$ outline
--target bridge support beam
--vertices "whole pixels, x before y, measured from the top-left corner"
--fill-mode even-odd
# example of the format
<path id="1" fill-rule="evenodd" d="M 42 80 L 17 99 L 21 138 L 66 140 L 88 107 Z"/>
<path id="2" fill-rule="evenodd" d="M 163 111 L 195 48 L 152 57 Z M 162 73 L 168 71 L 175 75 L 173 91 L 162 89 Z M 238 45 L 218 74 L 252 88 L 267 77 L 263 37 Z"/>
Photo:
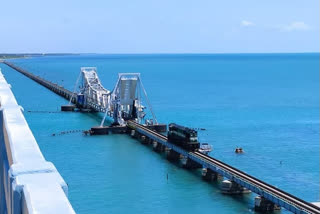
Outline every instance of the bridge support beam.
<path id="1" fill-rule="evenodd" d="M 221 184 L 221 192 L 224 194 L 241 194 L 250 193 L 251 191 L 242 186 L 237 183 L 233 181 L 227 180 L 223 180 Z"/>
<path id="2" fill-rule="evenodd" d="M 176 161 L 180 160 L 180 153 L 177 152 L 169 148 L 167 148 L 165 149 L 166 155 L 167 160 L 172 161 Z"/>
<path id="3" fill-rule="evenodd" d="M 202 179 L 209 182 L 218 180 L 218 178 L 219 174 L 215 172 L 210 169 L 206 168 L 203 168 L 202 171 Z"/>
<path id="4" fill-rule="evenodd" d="M 261 196 L 257 196 L 256 198 L 255 196 L 255 210 L 257 211 L 266 212 L 270 211 L 279 210 L 281 209 L 281 207 L 272 202 Z"/>

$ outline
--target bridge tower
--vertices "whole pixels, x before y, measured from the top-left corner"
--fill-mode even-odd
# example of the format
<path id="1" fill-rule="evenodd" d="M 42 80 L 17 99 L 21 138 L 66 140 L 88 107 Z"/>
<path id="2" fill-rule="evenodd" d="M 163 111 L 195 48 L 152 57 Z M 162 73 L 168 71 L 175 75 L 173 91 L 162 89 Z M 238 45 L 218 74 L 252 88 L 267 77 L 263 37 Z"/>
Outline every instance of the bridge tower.
<path id="1" fill-rule="evenodd" d="M 79 91 L 77 95 L 77 104 L 82 108 L 87 109 L 91 109 L 98 112 L 107 110 L 109 100 L 108 97 L 110 96 L 111 92 L 103 87 L 101 83 L 97 73 L 97 69 L 94 67 L 82 67 L 81 70 L 80 74 L 78 78 L 75 87 L 75 91 L 78 84 L 79 84 Z M 79 82 L 80 80 L 80 85 Z"/>
<path id="2" fill-rule="evenodd" d="M 143 85 L 140 77 L 140 73 L 119 73 L 118 80 L 115 87 L 112 92 L 110 96 L 111 102 L 111 107 L 113 111 L 113 115 L 112 116 L 114 121 L 113 124 L 116 125 L 125 125 L 127 120 L 134 120 L 139 123 L 143 123 L 143 119 L 148 124 L 157 124 L 156 118 L 146 92 Z M 152 115 L 152 120 L 145 120 L 146 115 L 145 110 L 146 106 L 143 105 L 143 98 L 149 108 Z M 101 124 L 103 126 L 104 119 Z"/>
<path id="3" fill-rule="evenodd" d="M 154 124 L 158 124 L 156 118 L 144 87 L 141 80 L 140 73 L 119 73 L 117 82 L 113 90 L 109 91 L 102 86 L 95 67 L 82 67 L 78 78 L 76 82 L 73 95 L 77 96 L 77 107 L 83 110 L 86 109 L 104 113 L 104 115 L 100 125 L 102 127 L 107 116 L 113 119 L 112 126 L 125 126 L 127 120 L 134 120 L 139 123 Z M 147 105 L 153 119 L 145 119 L 146 114 L 145 110 Z M 70 99 L 70 103 L 75 98 L 71 97 Z M 142 105 L 146 102 L 146 106 Z"/>

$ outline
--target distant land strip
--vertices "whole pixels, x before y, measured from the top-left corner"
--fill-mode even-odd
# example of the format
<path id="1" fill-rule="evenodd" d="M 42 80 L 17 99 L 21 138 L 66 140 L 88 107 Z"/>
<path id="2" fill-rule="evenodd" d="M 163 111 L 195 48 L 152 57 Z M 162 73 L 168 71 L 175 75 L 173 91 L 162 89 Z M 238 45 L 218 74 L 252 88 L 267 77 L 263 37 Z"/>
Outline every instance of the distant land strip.
<path id="1" fill-rule="evenodd" d="M 26 53 L 12 54 L 0 53 L 0 59 L 6 59 L 23 58 L 37 57 L 46 56 L 56 56 L 73 55 L 77 55 L 79 54 L 69 53 Z"/>

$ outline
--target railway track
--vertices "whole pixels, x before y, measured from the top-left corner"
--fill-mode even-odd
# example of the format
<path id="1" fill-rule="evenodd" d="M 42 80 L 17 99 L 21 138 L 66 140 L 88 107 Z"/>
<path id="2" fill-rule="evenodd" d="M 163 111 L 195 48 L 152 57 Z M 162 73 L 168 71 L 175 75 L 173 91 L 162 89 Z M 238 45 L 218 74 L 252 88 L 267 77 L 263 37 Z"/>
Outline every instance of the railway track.
<path id="1" fill-rule="evenodd" d="M 160 138 L 163 140 L 168 141 L 168 138 L 166 136 L 159 133 L 144 126 L 140 124 L 133 121 L 128 121 L 127 125 L 131 128 L 133 128 L 134 130 L 135 126 L 140 128 Z"/>
<path id="2" fill-rule="evenodd" d="M 300 209 L 307 213 L 320 214 L 320 207 L 317 206 L 311 203 L 307 202 L 280 189 L 264 182 L 250 175 L 225 163 L 207 155 L 201 153 L 197 151 L 193 152 L 189 152 L 189 154 L 195 156 L 205 162 L 212 165 L 222 169 L 235 177 L 237 177 L 246 182 L 252 185 L 257 187 L 261 191 L 267 192 L 277 198 L 295 207 Z M 151 130 L 144 126 L 133 121 L 128 121 L 128 126 L 135 129 L 137 127 L 163 140 L 168 141 L 167 137 L 155 131 Z"/>
<path id="3" fill-rule="evenodd" d="M 201 158 L 209 163 L 211 163 L 228 172 L 235 175 L 243 180 L 245 180 L 249 183 L 253 184 L 262 190 L 270 193 L 276 197 L 281 199 L 291 204 L 296 207 L 298 207 L 304 210 L 309 213 L 316 213 L 316 214 L 320 213 L 320 208 L 317 206 L 311 203 L 305 201 L 284 191 L 277 188 L 258 179 L 246 173 L 231 166 L 216 159 L 206 155 L 199 152 L 193 152 L 197 157 Z"/>

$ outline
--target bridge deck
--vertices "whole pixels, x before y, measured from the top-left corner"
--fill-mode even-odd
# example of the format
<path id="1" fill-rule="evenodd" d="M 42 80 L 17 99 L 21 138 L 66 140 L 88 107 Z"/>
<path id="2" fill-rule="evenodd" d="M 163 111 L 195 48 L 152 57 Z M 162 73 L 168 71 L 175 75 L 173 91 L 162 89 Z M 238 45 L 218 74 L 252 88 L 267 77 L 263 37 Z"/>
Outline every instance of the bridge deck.
<path id="1" fill-rule="evenodd" d="M 245 187 L 253 192 L 262 196 L 274 203 L 294 213 L 300 214 L 305 213 L 309 213 L 320 214 L 320 208 L 313 204 L 305 201 L 282 190 L 264 182 L 244 172 L 218 160 L 217 159 L 201 153 L 199 152 L 188 152 L 181 148 L 172 144 L 168 141 L 167 137 L 152 130 L 151 130 L 144 126 L 133 121 L 128 121 L 128 127 L 137 131 L 141 134 L 146 136 L 181 154 L 200 164 L 205 168 L 209 168 L 214 171 L 231 180 Z"/>
<path id="2" fill-rule="evenodd" d="M 46 80 L 27 71 L 13 64 L 6 61 L 3 62 L 3 63 L 14 69 L 19 72 L 43 86 L 54 92 L 59 95 L 69 100 L 73 94 L 74 93 L 70 91 L 57 84 L 51 82 Z M 76 103 L 76 96 L 73 96 L 72 101 L 74 103 Z"/>

